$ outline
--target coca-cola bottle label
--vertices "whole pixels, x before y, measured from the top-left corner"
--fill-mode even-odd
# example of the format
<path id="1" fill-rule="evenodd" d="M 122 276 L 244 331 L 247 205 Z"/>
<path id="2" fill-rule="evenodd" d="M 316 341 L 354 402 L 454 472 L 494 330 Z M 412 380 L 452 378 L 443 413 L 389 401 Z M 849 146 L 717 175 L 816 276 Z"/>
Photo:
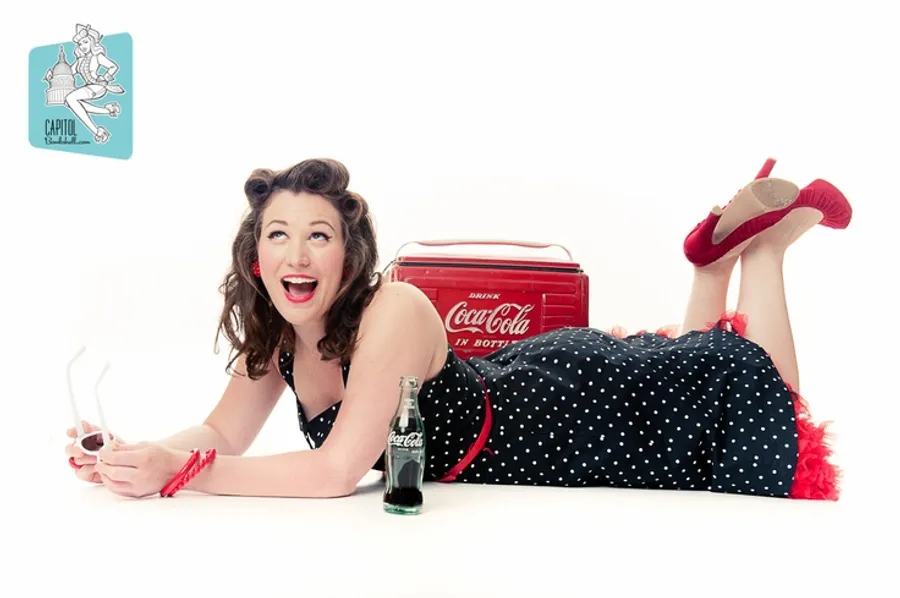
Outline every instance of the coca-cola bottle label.
<path id="1" fill-rule="evenodd" d="M 421 449 L 424 445 L 424 434 L 420 432 L 398 433 L 392 429 L 389 435 L 388 442 L 392 447 Z"/>

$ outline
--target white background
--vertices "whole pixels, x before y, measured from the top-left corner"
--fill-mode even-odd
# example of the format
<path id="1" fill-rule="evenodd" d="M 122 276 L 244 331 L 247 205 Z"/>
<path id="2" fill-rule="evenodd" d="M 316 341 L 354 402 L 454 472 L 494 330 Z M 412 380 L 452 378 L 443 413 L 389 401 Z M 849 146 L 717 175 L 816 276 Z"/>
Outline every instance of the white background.
<path id="1" fill-rule="evenodd" d="M 45 2 L 19 7 L 5 28 L 3 115 L 3 293 L 5 351 L 0 387 L 7 438 L 6 512 L 7 562 L 23 596 L 39 589 L 111 588 L 123 596 L 149 595 L 168 586 L 175 572 L 188 574 L 171 595 L 205 591 L 230 596 L 255 587 L 265 595 L 480 595 L 567 590 L 589 595 L 688 590 L 693 594 L 863 591 L 883 575 L 886 558 L 872 543 L 896 532 L 894 443 L 897 409 L 896 268 L 898 51 L 894 23 L 876 2 L 628 3 L 317 3 L 191 5 Z M 849 230 L 815 228 L 790 249 L 786 266 L 787 289 L 805 394 L 819 419 L 835 420 L 837 459 L 847 469 L 844 497 L 837 505 L 680 493 L 441 486 L 426 489 L 431 514 L 410 520 L 382 515 L 378 489 L 336 501 L 268 500 L 179 495 L 178 500 L 126 501 L 77 481 L 65 463 L 65 362 L 81 343 L 90 349 L 77 378 L 86 417 L 95 421 L 90 385 L 104 358 L 113 364 L 102 391 L 111 428 L 129 440 L 153 439 L 201 422 L 224 389 L 227 346 L 212 352 L 221 299 L 217 289 L 230 259 L 230 243 L 244 209 L 243 181 L 256 166 L 280 168 L 317 155 L 337 158 L 349 166 L 352 187 L 370 202 L 377 222 L 383 264 L 408 240 L 456 237 L 523 239 L 563 243 L 591 276 L 591 325 L 606 329 L 618 323 L 632 330 L 681 323 L 692 272 L 680 249 L 684 237 L 714 204 L 723 205 L 772 156 L 779 160 L 773 174 L 803 184 L 822 176 L 843 189 L 856 211 Z M 27 144 L 27 74 L 29 49 L 72 37 L 76 23 L 89 23 L 106 35 L 127 31 L 134 37 L 135 150 L 128 162 L 39 150 Z M 286 395 L 250 452 L 260 454 L 303 448 L 291 396 Z M 81 547 L 110 548 L 93 560 Z"/>

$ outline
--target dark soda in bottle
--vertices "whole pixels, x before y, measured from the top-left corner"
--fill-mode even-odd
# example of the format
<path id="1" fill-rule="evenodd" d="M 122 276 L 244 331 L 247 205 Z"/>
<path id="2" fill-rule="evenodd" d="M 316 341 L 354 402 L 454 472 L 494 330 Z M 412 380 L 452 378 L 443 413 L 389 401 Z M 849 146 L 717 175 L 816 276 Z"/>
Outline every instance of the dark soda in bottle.
<path id="1" fill-rule="evenodd" d="M 385 460 L 386 470 L 386 486 L 383 498 L 384 510 L 389 513 L 400 514 L 421 514 L 423 503 L 423 486 L 425 462 L 425 436 L 424 423 L 419 411 L 418 400 L 418 381 L 416 377 L 402 377 L 400 381 L 400 394 L 398 407 L 389 427 Z"/>

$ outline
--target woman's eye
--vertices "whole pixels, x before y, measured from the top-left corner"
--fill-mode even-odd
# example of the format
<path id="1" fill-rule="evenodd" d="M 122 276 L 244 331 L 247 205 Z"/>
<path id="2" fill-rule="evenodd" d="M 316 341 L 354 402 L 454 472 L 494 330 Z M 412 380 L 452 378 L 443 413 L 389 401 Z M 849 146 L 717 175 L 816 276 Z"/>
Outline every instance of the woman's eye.
<path id="1" fill-rule="evenodd" d="M 325 233 L 321 232 L 316 232 L 312 234 L 312 237 L 315 238 L 317 237 L 326 241 L 330 239 L 330 236 Z"/>
<path id="2" fill-rule="evenodd" d="M 269 239 L 275 239 L 276 237 L 276 235 L 283 235 L 285 234 L 281 231 L 272 231 L 268 236 Z"/>

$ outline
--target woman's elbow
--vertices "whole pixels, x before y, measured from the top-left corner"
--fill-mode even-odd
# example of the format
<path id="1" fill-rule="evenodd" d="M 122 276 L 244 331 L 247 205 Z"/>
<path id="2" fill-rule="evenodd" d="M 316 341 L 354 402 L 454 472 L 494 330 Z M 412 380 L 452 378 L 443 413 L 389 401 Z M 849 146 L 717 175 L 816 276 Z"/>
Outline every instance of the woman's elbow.
<path id="1" fill-rule="evenodd" d="M 341 498 L 350 496 L 354 494 L 357 488 L 356 484 L 345 483 L 333 486 L 332 490 L 329 494 L 329 498 Z"/>
<path id="2" fill-rule="evenodd" d="M 328 459 L 326 467 L 327 472 L 326 476 L 326 486 L 328 490 L 328 496 L 336 498 L 349 496 L 355 493 L 360 482 L 368 471 L 368 467 L 360 473 L 359 467 L 342 460 L 332 459 Z"/>
<path id="3" fill-rule="evenodd" d="M 357 469 L 344 467 L 345 468 L 339 468 L 335 477 L 335 482 L 334 486 L 335 492 L 335 497 L 344 497 L 352 495 L 355 493 L 365 473 L 360 474 Z"/>
<path id="4" fill-rule="evenodd" d="M 350 496 L 355 493 L 358 486 L 358 481 L 354 482 L 352 477 L 338 471 L 339 472 L 330 472 L 321 482 L 315 494 L 323 498 L 340 498 Z"/>

